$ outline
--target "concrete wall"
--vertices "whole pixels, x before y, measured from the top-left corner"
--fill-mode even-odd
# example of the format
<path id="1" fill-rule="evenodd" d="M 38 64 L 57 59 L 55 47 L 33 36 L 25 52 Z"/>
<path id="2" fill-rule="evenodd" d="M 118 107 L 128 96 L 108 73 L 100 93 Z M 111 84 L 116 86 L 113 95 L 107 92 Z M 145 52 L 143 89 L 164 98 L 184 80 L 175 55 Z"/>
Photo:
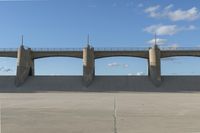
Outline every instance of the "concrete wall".
<path id="1" fill-rule="evenodd" d="M 0 92 L 27 92 L 50 91 L 96 91 L 100 92 L 105 91 L 109 92 L 110 91 L 128 91 L 149 92 L 153 91 L 160 92 L 172 92 L 195 91 L 200 91 L 200 76 L 164 76 L 162 80 L 163 80 L 161 86 L 157 87 L 154 86 L 147 76 L 97 76 L 94 80 L 94 82 L 88 87 L 84 87 L 83 82 L 82 76 L 37 76 L 28 78 L 27 80 L 22 86 L 18 87 L 15 86 L 15 76 L 0 76 Z"/>

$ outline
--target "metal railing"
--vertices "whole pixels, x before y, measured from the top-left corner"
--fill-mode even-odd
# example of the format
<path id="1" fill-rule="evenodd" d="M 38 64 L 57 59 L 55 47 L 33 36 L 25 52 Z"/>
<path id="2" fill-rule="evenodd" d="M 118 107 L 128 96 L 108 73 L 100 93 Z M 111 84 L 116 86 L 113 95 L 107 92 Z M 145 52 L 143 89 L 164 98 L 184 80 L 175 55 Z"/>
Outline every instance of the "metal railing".
<path id="1" fill-rule="evenodd" d="M 189 51 L 200 51 L 200 47 L 160 47 L 160 50 L 172 50 L 177 51 L 175 50 Z"/>
<path id="2" fill-rule="evenodd" d="M 149 49 L 149 47 L 114 47 L 102 48 L 104 47 L 100 48 L 102 47 L 98 47 L 93 49 L 96 51 L 148 51 Z"/>
<path id="3" fill-rule="evenodd" d="M 11 52 L 9 51 L 14 52 L 18 50 L 19 49 L 15 48 L 0 48 L 0 51 L 3 52 Z"/>
<path id="4" fill-rule="evenodd" d="M 60 52 L 65 51 L 81 51 L 84 49 L 80 48 L 31 48 L 31 50 L 36 52 L 40 51 L 44 52 L 42 51 L 55 51 L 57 52 L 62 51 Z"/>
<path id="5" fill-rule="evenodd" d="M 93 49 L 96 51 L 147 51 L 151 48 L 149 47 L 106 47 L 108 48 L 104 47 L 97 47 Z M 32 51 L 38 52 L 53 51 L 57 52 L 62 51 L 60 52 L 65 51 L 81 51 L 84 49 L 82 48 L 31 48 Z M 190 51 L 200 51 L 200 47 L 160 47 L 161 52 L 162 50 L 166 50 L 175 51 L 177 50 Z M 14 52 L 18 50 L 18 48 L 0 48 L 0 52 Z"/>

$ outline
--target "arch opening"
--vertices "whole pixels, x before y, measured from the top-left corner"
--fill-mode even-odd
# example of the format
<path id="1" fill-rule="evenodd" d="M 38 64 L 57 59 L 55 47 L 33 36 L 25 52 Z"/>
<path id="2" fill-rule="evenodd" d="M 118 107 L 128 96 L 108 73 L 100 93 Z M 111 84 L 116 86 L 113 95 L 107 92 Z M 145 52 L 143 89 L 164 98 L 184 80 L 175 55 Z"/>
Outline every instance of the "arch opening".
<path id="1" fill-rule="evenodd" d="M 100 58 L 95 60 L 95 75 L 100 76 L 106 75 L 115 76 L 119 75 L 120 76 L 146 76 L 148 73 L 148 64 L 147 59 L 143 58 L 134 57 L 120 56 L 113 56 L 115 57 Z"/>
<path id="2" fill-rule="evenodd" d="M 78 76 L 82 75 L 83 72 L 82 59 L 70 57 L 49 57 L 47 58 L 43 58 L 35 59 L 34 62 L 35 66 L 34 67 L 35 75 L 42 76 L 46 75 L 47 76 Z"/>
<path id="3" fill-rule="evenodd" d="M 16 74 L 16 65 L 17 59 L 16 58 L 8 57 L 0 57 L 0 76 L 15 76 Z"/>
<path id="4" fill-rule="evenodd" d="M 191 56 L 173 56 L 175 57 L 162 58 L 161 61 L 161 75 L 166 76 L 164 75 L 173 76 L 179 76 L 179 75 L 181 76 L 186 75 L 184 76 L 200 75 L 200 68 L 199 70 L 200 64 L 200 59 L 199 57 Z"/>

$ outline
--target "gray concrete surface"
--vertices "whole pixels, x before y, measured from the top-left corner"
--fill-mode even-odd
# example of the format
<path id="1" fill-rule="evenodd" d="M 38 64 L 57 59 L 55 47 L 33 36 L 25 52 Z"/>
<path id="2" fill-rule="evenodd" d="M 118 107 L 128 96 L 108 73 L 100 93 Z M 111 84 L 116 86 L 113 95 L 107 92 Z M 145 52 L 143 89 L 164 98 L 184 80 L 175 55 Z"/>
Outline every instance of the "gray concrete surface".
<path id="1" fill-rule="evenodd" d="M 113 100 L 116 96 L 117 110 L 117 125 L 118 133 L 200 133 L 200 93 L 163 93 L 155 92 L 143 93 L 129 92 L 107 93 L 94 93 L 66 92 L 62 93 L 58 92 L 53 92 L 51 93 L 0 93 L 2 129 L 2 133 L 113 133 Z"/>
<path id="2" fill-rule="evenodd" d="M 161 86 L 157 87 L 153 85 L 148 76 L 99 76 L 95 77 L 94 82 L 87 87 L 86 88 L 83 84 L 83 77 L 81 76 L 36 76 L 28 78 L 26 82 L 21 86 L 20 87 L 16 87 L 14 83 L 15 81 L 15 76 L 0 76 L 0 92 L 39 92 L 44 91 L 42 92 L 49 91 L 80 91 L 99 92 L 122 91 L 148 92 L 182 92 L 189 91 L 191 92 L 196 91 L 200 91 L 200 76 L 165 76 L 161 79 L 163 80 Z"/>

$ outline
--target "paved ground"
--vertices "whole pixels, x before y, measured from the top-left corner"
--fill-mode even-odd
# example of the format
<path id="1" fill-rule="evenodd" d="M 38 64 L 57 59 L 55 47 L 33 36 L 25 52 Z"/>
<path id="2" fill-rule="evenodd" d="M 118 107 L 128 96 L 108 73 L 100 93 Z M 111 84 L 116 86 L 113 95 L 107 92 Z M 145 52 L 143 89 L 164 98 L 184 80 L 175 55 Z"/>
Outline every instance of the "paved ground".
<path id="1" fill-rule="evenodd" d="M 117 110 L 117 125 L 118 133 L 200 133 L 200 93 L 122 93 L 77 93 L 67 92 L 59 93 L 55 92 L 53 93 L 0 93 L 1 109 L 1 121 L 2 133 L 113 133 L 113 100 L 116 96 Z"/>

